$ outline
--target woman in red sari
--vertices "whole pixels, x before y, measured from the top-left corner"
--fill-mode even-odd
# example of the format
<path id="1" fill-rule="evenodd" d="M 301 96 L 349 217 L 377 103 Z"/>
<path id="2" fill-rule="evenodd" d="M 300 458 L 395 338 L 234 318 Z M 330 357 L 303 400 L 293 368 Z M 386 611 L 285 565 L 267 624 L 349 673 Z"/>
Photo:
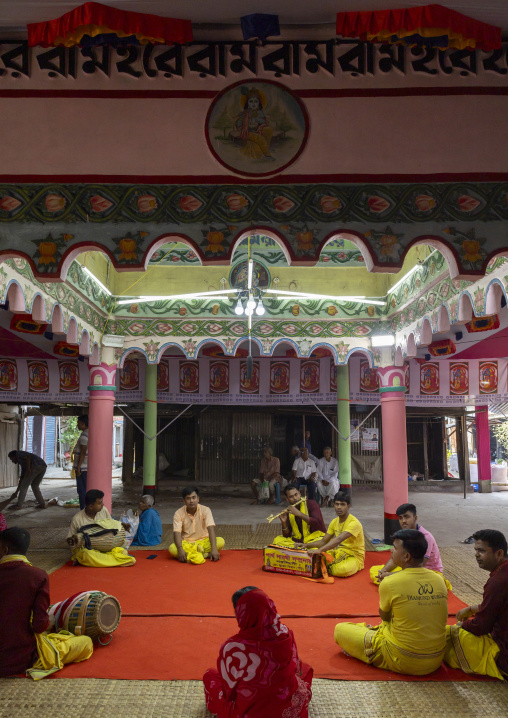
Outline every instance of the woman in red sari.
<path id="1" fill-rule="evenodd" d="M 311 687 L 313 668 L 300 662 L 292 631 L 281 623 L 273 601 L 261 590 L 255 587 L 246 587 L 233 594 L 233 604 L 240 631 L 221 646 L 216 670 L 210 668 L 203 676 L 207 708 L 219 718 L 308 718 L 308 704 L 312 697 Z"/>

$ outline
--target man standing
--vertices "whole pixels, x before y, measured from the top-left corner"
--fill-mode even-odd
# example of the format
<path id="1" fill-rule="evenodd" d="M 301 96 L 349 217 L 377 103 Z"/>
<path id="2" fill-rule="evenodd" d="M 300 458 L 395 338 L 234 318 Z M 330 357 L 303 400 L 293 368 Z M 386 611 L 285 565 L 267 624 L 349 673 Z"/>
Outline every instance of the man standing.
<path id="1" fill-rule="evenodd" d="M 62 634 L 41 634 L 48 629 L 50 621 L 47 611 L 49 604 L 49 582 L 47 573 L 31 565 L 26 556 L 30 541 L 30 534 L 24 529 L 13 527 L 0 533 L 0 615 L 3 615 L 0 646 L 0 677 L 10 676 L 28 671 L 36 679 L 60 669 L 66 663 L 83 661 L 90 657 L 93 651 L 92 639 L 87 636 L 74 636 Z"/>
<path id="2" fill-rule="evenodd" d="M 415 505 L 410 503 L 406 503 L 399 506 L 396 511 L 401 529 L 419 530 L 426 538 L 428 547 L 423 562 L 423 566 L 438 573 L 443 576 L 443 567 L 438 546 L 432 534 L 419 524 Z M 383 567 L 379 565 L 371 567 L 370 572 L 371 580 L 377 585 L 385 578 L 391 575 L 392 572 L 400 570 L 391 557 Z M 445 578 L 445 582 L 449 591 L 453 589 L 449 581 Z"/>
<path id="3" fill-rule="evenodd" d="M 438 669 L 444 656 L 446 643 L 446 626 L 448 615 L 447 592 L 443 578 L 436 573 L 423 567 L 423 559 L 427 549 L 427 541 L 421 532 L 414 530 L 399 530 L 393 536 L 392 559 L 402 570 L 383 580 L 379 589 L 379 614 L 383 622 L 375 627 L 347 622 L 337 624 L 334 633 L 335 640 L 345 653 L 366 663 L 388 670 L 407 675 L 426 675 Z"/>
<path id="4" fill-rule="evenodd" d="M 183 563 L 203 564 L 208 556 L 213 561 L 219 561 L 219 552 L 225 545 L 224 539 L 215 536 L 215 525 L 211 510 L 199 503 L 199 488 L 189 486 L 182 489 L 182 498 L 185 505 L 175 512 L 173 521 L 174 543 L 170 545 L 169 552 L 172 557 Z"/>
<path id="5" fill-rule="evenodd" d="M 323 451 L 323 458 L 320 459 L 317 465 L 317 490 L 322 497 L 324 506 L 329 506 L 333 505 L 333 498 L 340 488 L 340 484 L 338 476 L 338 460 L 332 457 L 330 447 L 325 447 Z"/>
<path id="6" fill-rule="evenodd" d="M 288 485 L 284 489 L 289 506 L 287 510 L 281 514 L 280 518 L 282 529 L 282 535 L 277 536 L 272 543 L 281 546 L 294 547 L 298 541 L 305 543 L 315 541 L 324 536 L 325 526 L 319 505 L 311 499 L 303 499 L 298 489 L 292 485 Z"/>
<path id="7" fill-rule="evenodd" d="M 73 451 L 73 466 L 76 477 L 77 491 L 81 510 L 85 509 L 85 497 L 87 489 L 87 460 L 88 438 L 88 415 L 80 415 L 77 421 L 77 427 L 81 432 Z"/>
<path id="8" fill-rule="evenodd" d="M 502 679 L 508 677 L 508 571 L 507 540 L 500 531 L 486 529 L 473 533 L 475 555 L 479 567 L 489 572 L 490 576 L 485 585 L 481 604 L 464 608 L 457 613 L 457 626 L 447 626 L 447 642 L 444 660 L 451 667 L 460 668 L 467 674 L 476 673 Z"/>
<path id="9" fill-rule="evenodd" d="M 280 475 L 280 460 L 274 456 L 271 447 L 265 447 L 263 450 L 263 456 L 260 467 L 259 478 L 254 478 L 251 485 L 255 501 L 251 502 L 256 505 L 260 499 L 260 489 L 263 482 L 268 482 L 269 486 L 269 495 L 267 503 L 272 504 L 275 499 L 275 484 L 279 484 L 281 493 L 287 481 Z"/>
<path id="10" fill-rule="evenodd" d="M 301 546 L 310 549 L 315 548 L 319 554 L 326 553 L 333 555 L 333 561 L 326 564 L 329 575 L 343 578 L 351 576 L 364 568 L 365 546 L 363 528 L 359 520 L 350 513 L 350 499 L 348 494 L 340 490 L 334 497 L 334 507 L 337 517 L 330 524 L 325 535 L 320 540 Z"/>
<path id="11" fill-rule="evenodd" d="M 21 468 L 21 473 L 18 485 L 14 496 L 18 496 L 17 504 L 11 507 L 10 510 L 18 510 L 22 508 L 29 487 L 31 487 L 33 493 L 37 501 L 37 508 L 46 509 L 46 504 L 39 487 L 46 472 L 47 466 L 43 459 L 35 454 L 23 451 L 14 450 L 8 453 L 9 459 L 15 464 L 19 464 Z"/>
<path id="12" fill-rule="evenodd" d="M 317 469 L 313 460 L 309 458 L 309 453 L 307 447 L 301 447 L 301 456 L 294 461 L 292 469 L 292 483 L 298 490 L 302 486 L 308 487 L 304 490 L 310 499 L 315 500 Z"/>

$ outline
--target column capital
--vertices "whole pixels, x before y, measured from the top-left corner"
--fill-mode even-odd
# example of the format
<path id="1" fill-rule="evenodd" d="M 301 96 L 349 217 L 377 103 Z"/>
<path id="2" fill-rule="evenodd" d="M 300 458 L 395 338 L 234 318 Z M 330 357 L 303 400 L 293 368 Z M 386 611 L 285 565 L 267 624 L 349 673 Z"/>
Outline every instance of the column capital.
<path id="1" fill-rule="evenodd" d="M 377 369 L 377 373 L 379 380 L 379 393 L 398 392 L 406 393 L 405 377 L 406 373 L 405 367 L 388 366 L 386 367 L 381 367 Z"/>
<path id="2" fill-rule="evenodd" d="M 88 388 L 89 391 L 103 391 L 116 392 L 116 375 L 117 363 L 109 364 L 105 362 L 101 362 L 101 364 L 89 367 L 90 375 L 90 384 Z"/>

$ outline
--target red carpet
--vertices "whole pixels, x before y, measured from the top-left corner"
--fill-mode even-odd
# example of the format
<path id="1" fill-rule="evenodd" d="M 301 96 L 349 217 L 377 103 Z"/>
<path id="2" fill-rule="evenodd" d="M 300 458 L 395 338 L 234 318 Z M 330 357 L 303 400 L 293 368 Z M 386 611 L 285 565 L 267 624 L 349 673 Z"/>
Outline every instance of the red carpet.
<path id="1" fill-rule="evenodd" d="M 274 600 L 281 617 L 341 617 L 378 616 L 378 589 L 370 581 L 368 568 L 373 565 L 384 563 L 388 557 L 388 552 L 366 552 L 366 569 L 347 579 L 336 579 L 333 585 L 315 583 L 300 577 L 262 571 L 262 551 L 229 550 L 222 553 L 219 563 L 208 562 L 200 567 L 170 559 L 167 551 L 133 551 L 138 562 L 132 567 L 94 569 L 67 564 L 50 575 L 50 595 L 53 603 L 85 590 L 99 590 L 114 595 L 120 601 L 123 616 L 187 616 L 230 617 L 232 613 L 231 595 L 239 588 L 252 584 L 262 589 Z M 466 604 L 449 593 L 449 614 L 453 615 Z M 157 558 L 150 560 L 146 557 L 157 553 Z"/>
<path id="2" fill-rule="evenodd" d="M 238 630 L 234 618 L 201 617 L 123 617 L 110 645 L 105 647 L 97 646 L 92 657 L 83 663 L 69 665 L 51 677 L 58 678 L 86 678 L 156 680 L 185 680 L 200 679 L 207 668 L 215 667 L 220 645 Z M 443 664 L 439 670 L 425 677 L 409 677 L 375 668 L 344 655 L 333 641 L 333 633 L 336 620 L 329 618 L 295 618 L 285 621 L 294 632 L 300 657 L 314 667 L 314 677 L 341 680 L 382 681 L 391 680 L 414 681 L 452 681 L 491 680 L 478 677 L 472 678 Z M 370 622 L 368 616 L 354 620 Z"/>

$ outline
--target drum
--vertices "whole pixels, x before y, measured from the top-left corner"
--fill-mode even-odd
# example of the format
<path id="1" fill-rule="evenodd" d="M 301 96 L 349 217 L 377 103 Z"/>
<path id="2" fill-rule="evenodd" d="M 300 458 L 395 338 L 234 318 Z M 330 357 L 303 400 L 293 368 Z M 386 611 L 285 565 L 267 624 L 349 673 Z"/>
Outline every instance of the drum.
<path id="1" fill-rule="evenodd" d="M 102 552 L 108 552 L 117 547 L 124 547 L 126 537 L 124 529 L 120 522 L 114 521 L 115 528 L 106 528 L 99 524 L 92 524 L 82 527 L 78 532 L 78 547 L 85 547 Z M 85 533 L 89 539 L 91 546 L 86 546 Z M 112 520 L 107 522 L 113 524 Z"/>
<path id="2" fill-rule="evenodd" d="M 50 618 L 50 631 L 57 632 L 62 629 L 79 636 L 86 635 L 104 645 L 111 641 L 113 633 L 119 625 L 121 614 L 121 606 L 115 597 L 99 591 L 89 591 L 77 594 L 63 601 L 51 605 L 48 610 Z M 104 640 L 107 636 L 109 640 Z"/>
<path id="3" fill-rule="evenodd" d="M 289 548 L 273 545 L 271 545 L 263 549 L 263 570 L 267 571 L 278 572 L 311 578 L 315 579 L 322 578 L 321 559 L 320 555 L 310 554 L 305 550 Z"/>

